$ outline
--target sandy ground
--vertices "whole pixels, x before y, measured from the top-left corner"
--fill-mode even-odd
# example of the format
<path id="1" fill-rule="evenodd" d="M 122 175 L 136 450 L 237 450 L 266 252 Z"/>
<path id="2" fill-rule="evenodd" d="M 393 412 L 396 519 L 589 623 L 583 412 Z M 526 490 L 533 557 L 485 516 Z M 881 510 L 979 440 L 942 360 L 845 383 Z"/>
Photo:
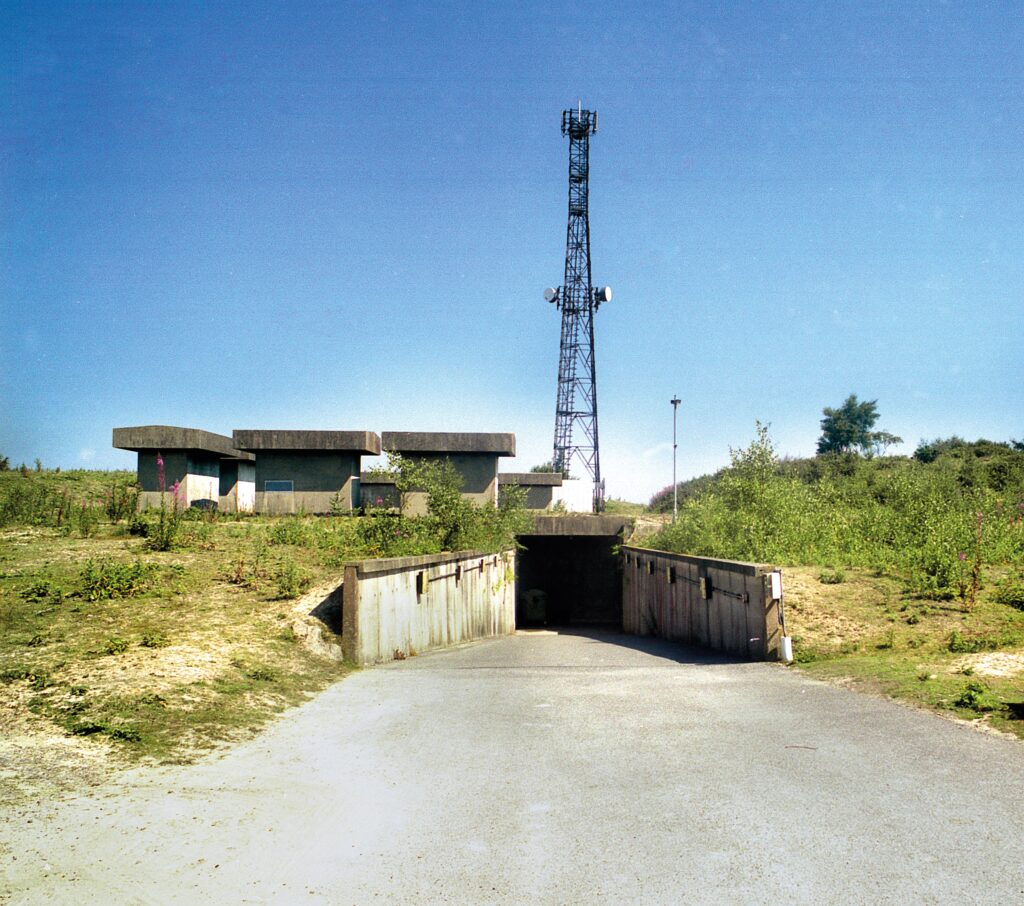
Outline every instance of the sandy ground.
<path id="1" fill-rule="evenodd" d="M 667 644 L 628 637 L 547 632 L 481 643 L 357 673 L 281 718 L 256 739 L 188 768 L 136 769 L 86 794 L 8 808 L 0 832 L 0 900 L 12 903 L 578 903 L 1007 903 L 1024 899 L 1024 746 L 815 681 L 775 665 L 739 663 Z"/>

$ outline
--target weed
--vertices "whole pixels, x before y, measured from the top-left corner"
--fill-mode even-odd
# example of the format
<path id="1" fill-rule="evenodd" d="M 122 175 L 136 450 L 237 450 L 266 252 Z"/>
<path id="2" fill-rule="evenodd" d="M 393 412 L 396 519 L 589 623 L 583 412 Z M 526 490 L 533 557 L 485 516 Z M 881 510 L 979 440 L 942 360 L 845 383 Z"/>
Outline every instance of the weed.
<path id="1" fill-rule="evenodd" d="M 49 686 L 51 682 L 49 672 L 32 668 L 10 668 L 0 672 L 0 682 L 9 683 L 24 680 L 28 682 L 31 689 L 40 690 Z"/>
<path id="2" fill-rule="evenodd" d="M 143 635 L 139 644 L 142 647 L 153 649 L 167 647 L 170 643 L 167 637 L 162 632 L 157 631 L 153 632 L 148 632 Z"/>
<path id="3" fill-rule="evenodd" d="M 830 571 L 824 571 L 818 574 L 819 583 L 831 585 L 836 584 L 843 584 L 846 580 L 846 575 L 844 571 L 837 569 Z"/>
<path id="4" fill-rule="evenodd" d="M 115 636 L 108 639 L 104 646 L 105 653 L 112 655 L 120 654 L 128 650 L 130 643 L 125 638 Z"/>
<path id="5" fill-rule="evenodd" d="M 244 671 L 246 677 L 254 681 L 267 682 L 272 682 L 276 681 L 277 677 L 276 673 L 270 668 L 263 666 L 255 666 Z"/>
<path id="6" fill-rule="evenodd" d="M 891 650 L 895 648 L 896 644 L 895 630 L 890 628 L 881 642 L 877 643 L 875 647 L 879 650 Z"/>
<path id="7" fill-rule="evenodd" d="M 164 552 L 172 549 L 176 545 L 182 517 L 181 506 L 182 493 L 179 483 L 175 482 L 170 491 L 171 501 L 169 505 L 163 486 L 164 482 L 164 464 L 159 452 L 157 458 L 158 477 L 161 488 L 160 506 L 155 520 L 149 524 L 145 535 L 147 545 L 151 550 Z"/>
<path id="8" fill-rule="evenodd" d="M 21 596 L 24 600 L 33 601 L 45 601 L 54 600 L 58 602 L 63 600 L 65 593 L 63 588 L 46 577 L 40 577 L 21 590 Z"/>
<path id="9" fill-rule="evenodd" d="M 966 685 L 957 698 L 953 702 L 954 706 L 980 712 L 996 710 L 999 706 L 998 702 L 993 699 L 987 686 L 978 681 L 971 681 Z"/>
<path id="10" fill-rule="evenodd" d="M 286 559 L 274 580 L 278 599 L 289 599 L 299 597 L 309 586 L 311 579 L 302 571 L 292 559 Z"/>
<path id="11" fill-rule="evenodd" d="M 1014 575 L 1008 575 L 997 583 L 992 593 L 992 599 L 999 604 L 1005 604 L 1020 610 L 1024 610 L 1024 572 L 1019 572 Z"/>
<path id="12" fill-rule="evenodd" d="M 94 720 L 68 725 L 68 731 L 75 736 L 105 735 L 114 740 L 137 743 L 142 741 L 142 733 L 136 728 L 123 725 L 113 725 L 103 720 Z"/>
<path id="13" fill-rule="evenodd" d="M 999 640 L 988 637 L 965 637 L 957 630 L 953 630 L 948 638 L 947 647 L 951 653 L 976 653 L 982 651 L 995 650 L 1001 647 Z"/>
<path id="14" fill-rule="evenodd" d="M 270 531 L 269 536 L 270 543 L 280 545 L 305 545 L 309 539 L 309 533 L 301 520 L 295 517 L 291 517 L 275 522 Z"/>
<path id="15" fill-rule="evenodd" d="M 109 559 L 90 559 L 82 567 L 79 578 L 80 593 L 88 602 L 116 598 L 134 597 L 145 592 L 151 587 L 157 568 L 140 560 L 129 563 L 119 562 Z"/>

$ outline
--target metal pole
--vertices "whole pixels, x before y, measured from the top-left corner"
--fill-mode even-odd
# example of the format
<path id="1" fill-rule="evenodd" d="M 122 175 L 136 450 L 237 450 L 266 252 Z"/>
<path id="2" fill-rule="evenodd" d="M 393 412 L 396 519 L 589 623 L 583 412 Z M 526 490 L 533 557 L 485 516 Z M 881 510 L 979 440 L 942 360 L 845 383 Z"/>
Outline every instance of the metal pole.
<path id="1" fill-rule="evenodd" d="M 673 475 L 672 479 L 673 487 L 673 524 L 677 519 L 677 490 L 676 467 L 677 433 L 677 415 L 678 407 L 681 401 L 677 396 L 670 401 L 673 407 Z"/>

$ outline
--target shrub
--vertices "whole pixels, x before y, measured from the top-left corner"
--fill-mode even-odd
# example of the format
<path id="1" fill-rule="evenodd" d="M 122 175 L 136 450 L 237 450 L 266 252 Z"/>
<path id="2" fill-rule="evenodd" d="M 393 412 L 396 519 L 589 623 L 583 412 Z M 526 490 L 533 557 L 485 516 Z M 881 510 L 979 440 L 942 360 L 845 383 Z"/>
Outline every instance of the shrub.
<path id="1" fill-rule="evenodd" d="M 105 508 L 107 517 L 111 522 L 116 523 L 132 516 L 136 510 L 138 499 L 138 486 L 134 482 L 113 480 L 106 497 Z"/>
<path id="2" fill-rule="evenodd" d="M 129 641 L 121 637 L 111 637 L 105 642 L 104 650 L 111 655 L 119 654 L 125 652 L 129 647 Z"/>
<path id="3" fill-rule="evenodd" d="M 988 688 L 982 683 L 978 681 L 971 681 L 966 685 L 958 696 L 953 702 L 954 706 L 980 712 L 997 710 L 1000 706 L 997 700 L 992 697 Z"/>
<path id="4" fill-rule="evenodd" d="M 992 599 L 998 603 L 1008 605 L 1017 609 L 1024 610 L 1024 573 L 1018 573 L 1014 575 L 1008 575 L 997 583 L 992 594 Z"/>
<path id="5" fill-rule="evenodd" d="M 108 559 L 89 559 L 81 569 L 79 577 L 79 592 L 88 602 L 115 598 L 134 597 L 151 588 L 156 571 L 155 567 L 140 560 L 130 563 L 119 562 Z"/>
<path id="6" fill-rule="evenodd" d="M 179 484 L 176 482 L 167 493 L 161 492 L 161 502 L 155 520 L 149 521 L 145 535 L 147 547 L 155 551 L 167 551 L 172 549 L 176 544 L 182 516 Z M 167 501 L 168 493 L 171 500 Z"/>
<path id="7" fill-rule="evenodd" d="M 277 574 L 275 583 L 278 599 L 289 599 L 299 597 L 309 586 L 311 581 L 309 576 L 299 569 L 294 560 L 288 559 L 283 564 Z"/>
<path id="8" fill-rule="evenodd" d="M 47 578 L 41 576 L 21 590 L 21 597 L 26 600 L 41 602 L 52 600 L 59 602 L 64 599 L 65 593 L 64 589 Z"/>
<path id="9" fill-rule="evenodd" d="M 304 545 L 309 541 L 310 535 L 302 521 L 296 517 L 287 517 L 274 522 L 269 533 L 269 540 L 271 544 L 288 545 Z"/>
<path id="10" fill-rule="evenodd" d="M 1002 640 L 989 637 L 964 637 L 959 631 L 955 630 L 950 633 L 947 645 L 948 650 L 953 653 L 976 653 L 981 651 L 996 650 L 1001 646 Z"/>

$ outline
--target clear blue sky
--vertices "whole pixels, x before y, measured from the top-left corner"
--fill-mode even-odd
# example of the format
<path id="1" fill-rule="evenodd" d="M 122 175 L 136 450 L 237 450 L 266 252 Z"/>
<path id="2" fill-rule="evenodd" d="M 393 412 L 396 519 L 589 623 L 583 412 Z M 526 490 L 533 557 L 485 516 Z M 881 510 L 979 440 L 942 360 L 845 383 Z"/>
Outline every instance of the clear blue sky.
<path id="1" fill-rule="evenodd" d="M 1018 3 L 648 3 L 639 12 L 600 3 L 8 3 L 0 4 L 0 236 L 0 450 L 15 463 L 41 457 L 46 466 L 134 467 L 134 456 L 109 447 L 112 426 L 163 422 L 228 433 L 236 427 L 515 431 L 521 455 L 504 467 L 525 469 L 551 457 L 560 321 L 541 290 L 561 282 L 565 241 L 567 144 L 559 131 L 560 111 L 580 100 L 601 114 L 591 151 L 591 228 L 594 282 L 613 285 L 615 297 L 596 317 L 602 463 L 610 495 L 642 500 L 671 480 L 671 396 L 680 395 L 680 477 L 715 469 L 766 420 L 782 454 L 812 454 L 823 408 L 852 394 L 879 401 L 879 427 L 905 437 L 904 452 L 935 436 L 1024 438 L 1024 16 Z"/>

